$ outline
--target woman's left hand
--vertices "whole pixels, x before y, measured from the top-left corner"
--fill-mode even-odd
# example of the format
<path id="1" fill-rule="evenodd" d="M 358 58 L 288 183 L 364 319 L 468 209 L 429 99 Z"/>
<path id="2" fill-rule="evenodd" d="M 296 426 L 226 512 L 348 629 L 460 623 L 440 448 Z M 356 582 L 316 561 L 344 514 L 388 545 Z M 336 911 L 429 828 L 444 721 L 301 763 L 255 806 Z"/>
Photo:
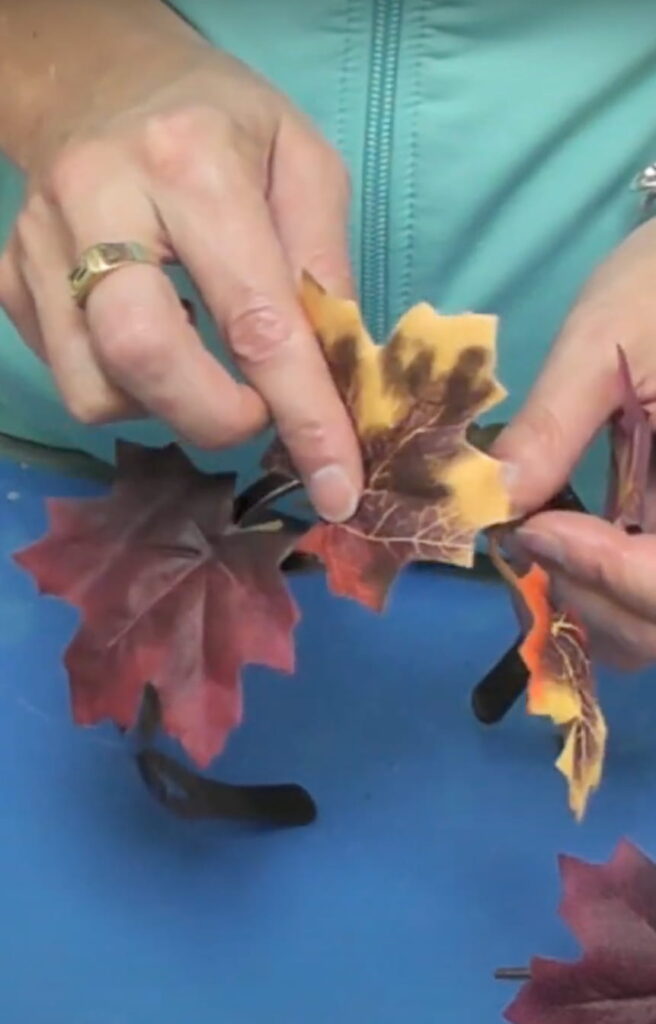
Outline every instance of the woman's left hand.
<path id="1" fill-rule="evenodd" d="M 499 437 L 493 453 L 512 467 L 513 499 L 519 514 L 531 513 L 542 507 L 567 481 L 577 461 L 599 430 L 622 404 L 622 383 L 618 370 L 618 344 L 624 350 L 638 397 L 652 424 L 656 427 L 656 218 L 635 230 L 594 273 L 576 302 L 525 405 Z M 529 517 L 515 535 L 520 549 L 550 571 L 559 597 L 580 616 L 589 631 L 594 653 L 608 662 L 624 668 L 637 668 L 656 659 L 656 533 L 630 536 L 601 519 L 576 513 L 542 512 Z M 656 530 L 656 480 L 647 493 L 647 528 Z"/>

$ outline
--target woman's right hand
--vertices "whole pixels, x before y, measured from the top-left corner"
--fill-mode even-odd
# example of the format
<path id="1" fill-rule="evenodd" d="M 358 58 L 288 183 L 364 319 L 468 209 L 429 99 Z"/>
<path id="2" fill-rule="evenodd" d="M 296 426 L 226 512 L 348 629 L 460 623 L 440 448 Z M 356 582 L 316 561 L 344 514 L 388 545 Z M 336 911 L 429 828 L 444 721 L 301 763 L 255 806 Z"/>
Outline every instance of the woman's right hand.
<path id="1" fill-rule="evenodd" d="M 306 268 L 329 289 L 348 295 L 352 289 L 347 250 L 348 179 L 340 158 L 283 96 L 239 62 L 206 44 L 181 21 L 179 35 L 168 25 L 160 40 L 151 34 L 139 61 L 122 61 L 87 89 L 88 103 L 76 98 L 60 105 L 24 161 L 28 184 L 25 203 L 0 263 L 0 301 L 24 339 L 50 367 L 65 404 L 76 418 L 90 424 L 154 414 L 188 441 L 210 448 L 236 445 L 261 430 L 270 412 L 319 513 L 329 519 L 346 519 L 355 509 L 361 486 L 360 454 L 352 427 L 297 298 L 298 274 Z M 99 242 L 136 241 L 154 250 L 161 261 L 177 260 L 187 268 L 247 382 L 238 384 L 209 352 L 184 314 L 172 284 L 158 266 L 135 264 L 116 270 L 95 286 L 82 313 L 70 297 L 67 276 L 85 248 Z"/>

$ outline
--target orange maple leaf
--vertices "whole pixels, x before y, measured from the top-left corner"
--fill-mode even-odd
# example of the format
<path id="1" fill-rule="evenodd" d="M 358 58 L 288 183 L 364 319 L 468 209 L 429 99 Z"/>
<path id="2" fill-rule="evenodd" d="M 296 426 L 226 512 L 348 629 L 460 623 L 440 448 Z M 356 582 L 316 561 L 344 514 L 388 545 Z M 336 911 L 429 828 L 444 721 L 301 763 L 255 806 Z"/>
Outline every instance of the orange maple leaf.
<path id="1" fill-rule="evenodd" d="M 578 820 L 582 819 L 591 793 L 601 784 L 607 734 L 605 720 L 596 698 L 596 686 L 591 667 L 586 630 L 570 611 L 556 607 L 550 595 L 550 581 L 546 571 L 535 563 L 524 575 L 517 575 L 501 556 L 496 539 L 490 537 L 490 554 L 500 572 L 511 586 L 520 603 L 519 618 L 527 623 L 526 634 L 518 651 L 528 670 L 527 707 L 529 714 L 549 717 L 564 733 L 564 747 L 555 765 L 568 781 L 570 807 Z"/>

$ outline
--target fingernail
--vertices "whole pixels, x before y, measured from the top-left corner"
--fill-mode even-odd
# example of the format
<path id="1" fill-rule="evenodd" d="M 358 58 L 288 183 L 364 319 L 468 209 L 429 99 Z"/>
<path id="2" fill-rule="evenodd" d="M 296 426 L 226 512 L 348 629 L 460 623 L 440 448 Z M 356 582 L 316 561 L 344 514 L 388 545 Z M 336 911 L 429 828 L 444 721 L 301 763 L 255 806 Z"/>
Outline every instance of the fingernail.
<path id="1" fill-rule="evenodd" d="M 308 493 L 317 512 L 321 517 L 330 522 L 339 522 L 349 519 L 356 511 L 359 499 L 356 489 L 344 470 L 339 465 L 333 464 L 317 470 L 310 478 L 308 484 Z"/>
<path id="2" fill-rule="evenodd" d="M 566 570 L 566 557 L 560 540 L 552 535 L 547 535 L 540 533 L 522 530 L 518 532 L 517 538 L 526 552 L 536 557 L 553 563 Z"/>

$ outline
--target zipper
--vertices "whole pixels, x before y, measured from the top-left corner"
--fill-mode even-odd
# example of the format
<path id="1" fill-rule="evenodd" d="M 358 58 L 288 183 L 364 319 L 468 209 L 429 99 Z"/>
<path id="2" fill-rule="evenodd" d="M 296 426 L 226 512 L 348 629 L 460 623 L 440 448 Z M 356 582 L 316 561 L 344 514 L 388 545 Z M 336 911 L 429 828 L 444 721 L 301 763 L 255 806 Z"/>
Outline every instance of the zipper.
<path id="1" fill-rule="evenodd" d="M 373 0 L 373 26 L 364 150 L 361 231 L 362 304 L 365 321 L 374 339 L 380 342 L 384 341 L 389 322 L 390 182 L 393 151 L 395 102 L 396 97 L 402 17 L 403 0 Z"/>

